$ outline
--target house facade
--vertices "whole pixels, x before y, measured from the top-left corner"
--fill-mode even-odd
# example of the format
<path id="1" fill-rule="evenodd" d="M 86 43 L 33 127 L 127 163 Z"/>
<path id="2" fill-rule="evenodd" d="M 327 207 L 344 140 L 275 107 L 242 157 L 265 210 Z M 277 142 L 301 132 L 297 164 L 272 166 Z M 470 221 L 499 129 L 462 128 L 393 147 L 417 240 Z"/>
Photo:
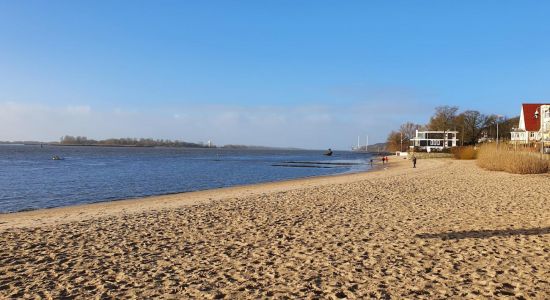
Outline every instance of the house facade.
<path id="1" fill-rule="evenodd" d="M 550 140 L 550 103 L 539 103 L 537 104 L 531 103 L 529 104 L 522 104 L 522 105 L 519 123 L 517 128 L 513 128 L 511 132 L 511 142 L 518 144 L 527 144 L 540 142 L 542 137 L 545 142 Z"/>
<path id="2" fill-rule="evenodd" d="M 446 148 L 456 147 L 458 142 L 457 136 L 459 131 L 420 131 L 416 130 L 416 134 L 415 138 L 411 139 L 411 143 L 410 147 L 415 149 L 415 147 L 428 152 L 434 151 L 440 151 Z"/>

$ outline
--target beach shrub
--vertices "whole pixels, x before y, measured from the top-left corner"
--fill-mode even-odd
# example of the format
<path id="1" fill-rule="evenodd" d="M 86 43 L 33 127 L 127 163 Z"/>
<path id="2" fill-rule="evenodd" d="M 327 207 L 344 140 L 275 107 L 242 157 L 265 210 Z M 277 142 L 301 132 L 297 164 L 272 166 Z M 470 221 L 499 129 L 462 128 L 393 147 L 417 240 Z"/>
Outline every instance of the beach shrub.
<path id="1" fill-rule="evenodd" d="M 452 153 L 454 158 L 456 159 L 463 160 L 469 160 L 476 159 L 477 157 L 477 150 L 472 146 L 465 146 L 463 147 L 458 147 L 452 148 L 451 153 Z"/>
<path id="2" fill-rule="evenodd" d="M 550 169 L 550 160 L 541 157 L 540 153 L 509 149 L 503 146 L 497 149 L 496 145 L 490 144 L 492 145 L 484 145 L 479 148 L 477 158 L 477 163 L 479 166 L 488 170 L 501 171 L 517 174 L 534 174 L 547 173 Z"/>

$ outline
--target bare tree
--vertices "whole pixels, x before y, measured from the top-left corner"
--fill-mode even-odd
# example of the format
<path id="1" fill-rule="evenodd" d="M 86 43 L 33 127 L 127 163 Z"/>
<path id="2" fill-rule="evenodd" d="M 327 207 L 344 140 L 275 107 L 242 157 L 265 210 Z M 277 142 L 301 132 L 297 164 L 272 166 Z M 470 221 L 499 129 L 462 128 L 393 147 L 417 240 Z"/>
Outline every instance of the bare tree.
<path id="1" fill-rule="evenodd" d="M 456 128 L 456 123 L 455 123 L 458 111 L 458 107 L 454 106 L 449 106 L 440 106 L 435 108 L 435 114 L 431 118 L 428 127 L 431 130 L 443 131 L 444 140 L 443 142 L 444 148 L 448 147 L 447 142 L 447 132 L 451 129 Z"/>
<path id="2" fill-rule="evenodd" d="M 458 111 L 458 107 L 454 106 L 440 106 L 435 108 L 435 114 L 431 117 L 429 122 L 428 127 L 431 130 L 446 131 L 455 128 L 455 121 Z"/>
<path id="3" fill-rule="evenodd" d="M 408 140 L 410 140 L 416 136 L 416 131 L 421 129 L 422 127 L 422 125 L 417 124 L 410 122 L 409 122 L 402 124 L 400 127 L 400 131 L 403 135 L 403 139 Z"/>
<path id="4" fill-rule="evenodd" d="M 497 115 L 491 114 L 492 115 L 488 115 L 484 125 L 484 129 L 485 129 L 487 137 L 492 139 L 493 138 L 495 137 L 496 133 L 496 126 L 498 118 Z"/>
<path id="5" fill-rule="evenodd" d="M 400 151 L 405 151 L 410 143 L 410 142 L 416 135 L 416 131 L 421 129 L 422 125 L 417 124 L 410 122 L 406 122 L 400 126 L 399 132 L 400 134 L 399 140 L 400 142 L 400 146 L 399 144 Z"/>
<path id="6" fill-rule="evenodd" d="M 401 146 L 401 133 L 396 131 L 392 131 L 388 136 L 387 141 L 387 150 L 391 152 L 396 151 L 403 151 L 401 150 L 403 149 L 400 150 Z"/>
<path id="7" fill-rule="evenodd" d="M 462 113 L 457 117 L 462 121 L 463 141 L 471 145 L 476 143 L 480 136 L 481 132 L 487 121 L 488 117 L 478 111 L 471 110 L 467 110 Z"/>

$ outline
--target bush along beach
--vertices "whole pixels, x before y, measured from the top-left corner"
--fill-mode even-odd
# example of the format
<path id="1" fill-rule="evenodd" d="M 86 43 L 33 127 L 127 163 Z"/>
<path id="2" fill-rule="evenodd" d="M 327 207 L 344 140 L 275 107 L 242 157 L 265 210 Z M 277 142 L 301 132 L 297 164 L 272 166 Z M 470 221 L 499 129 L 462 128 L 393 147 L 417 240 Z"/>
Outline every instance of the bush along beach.
<path id="1" fill-rule="evenodd" d="M 520 150 L 515 150 L 502 146 L 498 148 L 494 145 L 484 145 L 479 148 L 477 156 L 477 164 L 481 167 L 488 170 L 501 171 L 517 174 L 536 174 L 547 173 L 550 169 L 550 160 L 544 158 L 538 153 Z"/>

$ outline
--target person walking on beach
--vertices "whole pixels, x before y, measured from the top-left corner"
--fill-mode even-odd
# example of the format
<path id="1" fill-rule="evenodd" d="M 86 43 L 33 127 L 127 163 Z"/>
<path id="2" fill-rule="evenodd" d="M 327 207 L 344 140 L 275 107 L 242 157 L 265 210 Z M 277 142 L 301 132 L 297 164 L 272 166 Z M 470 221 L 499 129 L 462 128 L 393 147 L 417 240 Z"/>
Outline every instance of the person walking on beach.
<path id="1" fill-rule="evenodd" d="M 413 168 L 416 168 L 416 164 L 417 160 L 416 156 L 413 154 L 412 159 L 413 164 Z"/>
<path id="2" fill-rule="evenodd" d="M 385 164 L 385 157 L 382 157 L 382 163 Z"/>

